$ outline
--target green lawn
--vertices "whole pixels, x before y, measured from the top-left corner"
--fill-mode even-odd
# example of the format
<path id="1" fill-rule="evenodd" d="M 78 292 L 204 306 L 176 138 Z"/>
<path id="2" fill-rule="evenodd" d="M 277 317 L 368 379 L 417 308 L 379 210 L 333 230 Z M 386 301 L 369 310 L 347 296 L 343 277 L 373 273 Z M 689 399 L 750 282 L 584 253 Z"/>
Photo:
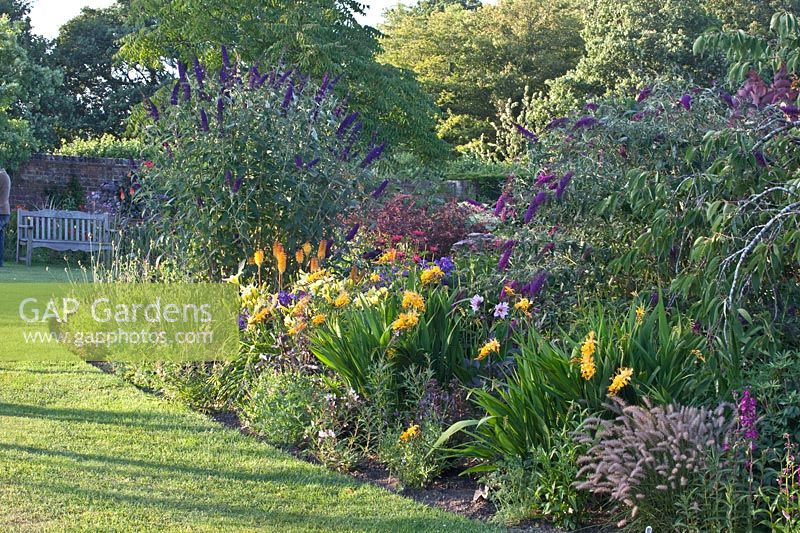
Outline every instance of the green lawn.
<path id="1" fill-rule="evenodd" d="M 12 260 L 6 260 L 3 267 L 0 267 L 0 283 L 9 282 L 65 282 L 83 275 L 83 274 L 72 268 L 68 274 L 66 269 L 67 263 L 56 265 L 48 265 L 34 264 L 28 268 L 24 263 L 16 263 Z"/>
<path id="2" fill-rule="evenodd" d="M 430 508 L 294 458 L 179 405 L 145 394 L 119 379 L 84 363 L 0 363 L 0 530 L 130 530 L 405 531 L 482 531 L 486 526 Z"/>

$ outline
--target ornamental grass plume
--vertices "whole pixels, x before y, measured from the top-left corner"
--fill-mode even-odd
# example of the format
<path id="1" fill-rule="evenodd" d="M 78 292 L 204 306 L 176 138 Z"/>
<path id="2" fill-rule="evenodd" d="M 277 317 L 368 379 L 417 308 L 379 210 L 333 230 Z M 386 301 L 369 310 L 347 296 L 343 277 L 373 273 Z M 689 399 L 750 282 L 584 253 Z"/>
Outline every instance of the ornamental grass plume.
<path id="1" fill-rule="evenodd" d="M 726 415 L 731 407 L 724 403 L 714 409 L 673 405 L 653 407 L 647 399 L 644 407 L 630 406 L 616 397 L 610 407 L 618 415 L 613 421 L 591 416 L 574 438 L 577 442 L 591 447 L 577 460 L 580 467 L 575 488 L 597 495 L 605 495 L 611 500 L 622 517 L 617 526 L 642 531 L 649 525 L 656 531 L 674 531 L 675 503 L 691 496 L 693 488 L 703 481 L 708 469 L 707 461 L 710 454 L 721 452 L 733 421 Z"/>

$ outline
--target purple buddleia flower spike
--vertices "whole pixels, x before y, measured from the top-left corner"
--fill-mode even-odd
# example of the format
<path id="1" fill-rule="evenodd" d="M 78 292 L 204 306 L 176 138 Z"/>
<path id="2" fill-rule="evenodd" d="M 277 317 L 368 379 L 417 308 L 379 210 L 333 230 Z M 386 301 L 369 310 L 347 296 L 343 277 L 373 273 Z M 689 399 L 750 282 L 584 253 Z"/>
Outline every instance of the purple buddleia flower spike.
<path id="1" fill-rule="evenodd" d="M 389 180 L 388 179 L 384 179 L 379 186 L 375 189 L 371 195 L 374 199 L 376 199 L 380 197 L 385 191 L 389 184 Z"/>
<path id="2" fill-rule="evenodd" d="M 230 60 L 227 48 L 224 44 L 221 48 L 221 53 L 223 65 L 228 70 L 231 66 Z"/>
<path id="3" fill-rule="evenodd" d="M 348 232 L 345 237 L 344 241 L 348 242 L 352 241 L 356 235 L 361 225 L 357 223 L 352 226 L 352 227 Z"/>
<path id="4" fill-rule="evenodd" d="M 277 86 L 279 86 L 283 84 L 289 77 L 294 72 L 294 68 L 292 67 L 287 70 L 278 78 L 276 82 Z"/>
<path id="5" fill-rule="evenodd" d="M 585 104 L 584 108 L 589 111 L 595 111 L 599 108 L 598 104 L 591 102 Z"/>
<path id="6" fill-rule="evenodd" d="M 306 169 L 310 169 L 309 170 L 315 166 L 320 160 L 319 158 L 315 158 L 310 161 L 310 162 L 306 164 Z"/>
<path id="7" fill-rule="evenodd" d="M 736 107 L 736 105 L 733 98 L 731 94 L 721 89 L 720 93 L 720 97 L 727 106 L 732 109 Z"/>
<path id="8" fill-rule="evenodd" d="M 573 126 L 573 130 L 576 130 L 580 128 L 590 128 L 598 124 L 600 122 L 596 118 L 586 115 L 577 120 Z"/>
<path id="9" fill-rule="evenodd" d="M 301 155 L 297 154 L 294 157 L 294 161 L 295 165 L 298 169 L 302 169 L 304 165 L 303 166 L 303 161 Z"/>
<path id="10" fill-rule="evenodd" d="M 372 162 L 380 157 L 383 152 L 385 148 L 385 143 L 381 143 L 381 144 L 371 149 L 361 164 L 361 168 L 367 168 Z"/>
<path id="11" fill-rule="evenodd" d="M 226 170 L 224 175 L 225 181 L 225 183 L 229 186 L 233 185 L 232 184 L 232 173 L 230 170 Z"/>
<path id="12" fill-rule="evenodd" d="M 546 174 L 543 170 L 539 175 L 536 180 L 536 185 L 545 185 L 553 181 L 556 177 L 555 173 Z"/>
<path id="13" fill-rule="evenodd" d="M 538 142 L 538 137 L 533 133 L 521 125 L 516 123 L 514 125 L 517 131 L 524 137 L 532 142 Z"/>
<path id="14" fill-rule="evenodd" d="M 227 87 L 229 81 L 229 77 L 227 69 L 224 65 L 220 70 L 219 73 L 219 82 L 221 87 Z"/>
<path id="15" fill-rule="evenodd" d="M 555 242 L 551 241 L 547 243 L 546 243 L 541 252 L 542 255 L 554 250 L 555 246 Z"/>
<path id="16" fill-rule="evenodd" d="M 494 212 L 494 216 L 500 216 L 506 204 L 507 198 L 507 193 L 503 192 L 498 198 L 495 205 Z"/>
<path id="17" fill-rule="evenodd" d="M 183 96 L 183 100 L 188 102 L 191 98 L 191 89 L 189 84 L 187 80 L 185 80 L 181 82 Z"/>
<path id="18" fill-rule="evenodd" d="M 651 94 L 653 89 L 651 86 L 645 86 L 640 92 L 636 99 L 637 102 L 640 103 L 647 99 Z"/>
<path id="19" fill-rule="evenodd" d="M 236 180 L 232 187 L 232 191 L 234 194 L 238 192 L 242 184 L 243 178 L 243 176 L 239 176 Z"/>
<path id="20" fill-rule="evenodd" d="M 218 97 L 217 100 L 216 112 L 216 116 L 218 123 L 219 127 L 222 128 L 223 124 L 224 101 L 222 97 Z"/>
<path id="21" fill-rule="evenodd" d="M 350 132 L 348 141 L 351 145 L 355 143 L 360 132 L 364 125 L 364 121 L 358 121 L 353 127 Z"/>
<path id="22" fill-rule="evenodd" d="M 181 82 L 186 81 L 186 77 L 187 69 L 186 64 L 179 60 L 177 62 L 178 71 L 179 75 L 179 79 Z"/>
<path id="23" fill-rule="evenodd" d="M 524 216 L 524 223 L 527 224 L 529 223 L 537 211 L 540 206 L 547 200 L 547 193 L 544 191 L 539 191 L 530 203 L 526 212 Z"/>
<path id="24" fill-rule="evenodd" d="M 201 92 L 204 87 L 205 74 L 204 70 L 197 57 L 193 58 L 193 66 L 194 74 Z"/>
<path id="25" fill-rule="evenodd" d="M 509 264 L 511 255 L 513 251 L 515 242 L 514 241 L 507 241 L 507 245 L 510 242 L 511 244 L 505 247 L 498 262 L 498 271 L 502 272 L 506 270 Z"/>
<path id="26" fill-rule="evenodd" d="M 567 186 L 570 182 L 574 175 L 574 172 L 568 171 L 559 181 L 556 190 L 556 199 L 561 200 Z"/>
<path id="27" fill-rule="evenodd" d="M 657 291 L 653 291 L 650 296 L 650 298 L 649 303 L 651 307 L 655 307 L 658 304 L 659 300 L 659 294 Z"/>
<path id="28" fill-rule="evenodd" d="M 146 103 L 147 109 L 148 107 L 148 112 L 150 116 L 154 121 L 158 121 L 160 119 L 160 115 L 158 109 L 154 103 L 150 100 L 148 99 Z"/>
<path id="29" fill-rule="evenodd" d="M 554 118 L 546 127 L 547 130 L 549 130 L 557 128 L 566 125 L 569 121 L 569 119 L 565 117 L 562 117 L 558 118 Z"/>
<path id="30" fill-rule="evenodd" d="M 321 84 L 315 96 L 314 100 L 316 105 L 319 105 L 325 97 L 328 89 L 330 79 L 327 71 L 324 76 Z"/>
<path id="31" fill-rule="evenodd" d="M 679 100 L 678 102 L 684 109 L 688 111 L 691 110 L 692 104 L 692 96 L 688 94 L 684 94 Z"/>
<path id="32" fill-rule="evenodd" d="M 356 120 L 360 114 L 357 112 L 353 112 L 346 117 L 342 122 L 337 130 L 336 135 L 341 138 L 346 132 L 349 128 Z"/>
<path id="33" fill-rule="evenodd" d="M 260 78 L 260 74 L 259 73 L 258 68 L 255 64 L 250 70 L 248 76 L 248 88 L 251 90 L 255 89 Z"/>
<path id="34" fill-rule="evenodd" d="M 178 105 L 178 96 L 180 88 L 181 85 L 179 81 L 177 82 L 176 82 L 174 86 L 171 94 L 170 101 L 171 105 L 176 106 Z"/>
<path id="35" fill-rule="evenodd" d="M 527 285 L 523 287 L 522 292 L 531 298 L 535 297 L 541 292 L 545 285 L 548 277 L 547 271 L 541 269 Z"/>
<path id="36" fill-rule="evenodd" d="M 205 110 L 201 108 L 200 113 L 200 125 L 201 129 L 204 133 L 209 131 L 209 127 L 208 118 Z"/>
<path id="37" fill-rule="evenodd" d="M 292 101 L 294 96 L 294 84 L 293 80 L 290 80 L 286 93 L 281 106 L 282 109 L 287 109 L 289 105 Z"/>

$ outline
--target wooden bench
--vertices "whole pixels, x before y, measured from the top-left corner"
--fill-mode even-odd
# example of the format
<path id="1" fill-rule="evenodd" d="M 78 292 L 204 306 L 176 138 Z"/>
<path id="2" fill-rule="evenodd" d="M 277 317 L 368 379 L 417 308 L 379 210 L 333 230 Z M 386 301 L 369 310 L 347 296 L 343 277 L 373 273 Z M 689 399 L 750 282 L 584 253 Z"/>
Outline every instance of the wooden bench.
<path id="1" fill-rule="evenodd" d="M 45 210 L 34 211 L 18 209 L 16 259 L 19 263 L 21 246 L 26 246 L 26 265 L 30 266 L 33 248 L 45 248 L 61 251 L 86 251 L 92 253 L 103 253 L 110 258 L 111 240 L 111 226 L 108 214 L 94 214 L 77 211 Z"/>

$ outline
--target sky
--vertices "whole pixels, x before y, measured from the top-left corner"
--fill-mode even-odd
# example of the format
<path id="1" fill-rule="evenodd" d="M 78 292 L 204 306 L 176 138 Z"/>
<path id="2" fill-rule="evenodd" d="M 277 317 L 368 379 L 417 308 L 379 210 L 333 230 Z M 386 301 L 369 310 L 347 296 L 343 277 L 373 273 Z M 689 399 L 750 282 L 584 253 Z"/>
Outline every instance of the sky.
<path id="1" fill-rule="evenodd" d="M 34 32 L 51 39 L 57 37 L 59 28 L 70 19 L 78 15 L 83 7 L 102 8 L 113 4 L 115 0 L 33 0 L 32 4 L 31 17 Z M 381 22 L 384 9 L 397 4 L 399 0 L 361 0 L 367 7 L 365 17 L 359 17 L 362 23 L 375 26 Z M 404 3 L 412 3 L 408 0 L 404 0 Z"/>

